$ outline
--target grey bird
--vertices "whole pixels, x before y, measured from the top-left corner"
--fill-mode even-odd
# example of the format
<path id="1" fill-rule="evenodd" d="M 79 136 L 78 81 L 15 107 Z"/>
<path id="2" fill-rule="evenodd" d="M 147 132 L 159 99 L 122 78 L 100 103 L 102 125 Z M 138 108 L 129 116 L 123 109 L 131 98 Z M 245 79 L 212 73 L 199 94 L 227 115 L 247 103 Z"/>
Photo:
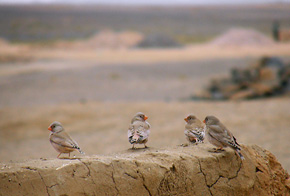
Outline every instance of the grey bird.
<path id="1" fill-rule="evenodd" d="M 195 115 L 191 114 L 184 119 L 186 122 L 184 134 L 185 134 L 187 140 L 191 143 L 202 143 L 204 139 L 205 134 L 204 129 L 204 125 Z"/>
<path id="2" fill-rule="evenodd" d="M 204 122 L 206 125 L 206 136 L 209 142 L 215 146 L 219 148 L 215 150 L 221 150 L 226 147 L 228 147 L 232 148 L 241 159 L 242 160 L 244 160 L 244 156 L 241 153 L 241 146 L 237 143 L 236 139 L 233 135 L 219 120 L 219 119 L 214 116 L 207 116 L 204 121 Z"/>
<path id="3" fill-rule="evenodd" d="M 57 157 L 58 158 L 63 153 L 68 153 L 70 157 L 70 152 L 77 150 L 82 154 L 84 154 L 83 150 L 82 152 L 81 150 L 77 143 L 74 141 L 64 129 L 61 123 L 56 121 L 52 123 L 51 123 L 49 127 L 48 128 L 51 132 L 49 138 L 50 143 L 59 154 Z"/>
<path id="4" fill-rule="evenodd" d="M 132 117 L 131 123 L 128 130 L 128 139 L 131 145 L 132 144 L 133 144 L 132 149 L 136 148 L 135 147 L 135 144 L 144 144 L 144 147 L 147 148 L 146 144 L 148 141 L 149 136 L 150 132 L 150 124 L 146 121 L 148 118 L 146 115 L 141 112 L 137 112 L 133 118 Z"/>

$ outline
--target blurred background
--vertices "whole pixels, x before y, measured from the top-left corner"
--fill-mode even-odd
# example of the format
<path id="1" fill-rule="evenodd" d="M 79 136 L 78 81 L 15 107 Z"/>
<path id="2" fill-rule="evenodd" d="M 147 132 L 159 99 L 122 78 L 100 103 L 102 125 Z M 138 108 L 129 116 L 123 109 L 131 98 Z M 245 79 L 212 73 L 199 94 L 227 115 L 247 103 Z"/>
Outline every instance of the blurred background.
<path id="1" fill-rule="evenodd" d="M 55 158 L 58 154 L 51 146 L 48 139 L 49 133 L 47 129 L 52 121 L 60 121 L 69 134 L 76 140 L 87 155 L 108 154 L 128 150 L 131 146 L 127 139 L 127 132 L 131 119 L 136 112 L 143 111 L 149 118 L 148 120 L 152 127 L 148 146 L 152 148 L 164 148 L 168 146 L 176 146 L 186 142 L 184 134 L 184 117 L 193 112 L 201 121 L 208 115 L 215 115 L 231 130 L 241 144 L 257 144 L 271 151 L 288 171 L 290 171 L 290 101 L 290 1 L 253 0 L 249 1 L 242 0 L 233 2 L 229 0 L 218 1 L 210 0 L 204 1 L 194 0 L 172 1 L 94 0 L 78 1 L 58 0 L 0 0 L 0 162 L 23 161 L 30 159 Z M 75 152 L 75 156 L 82 156 Z"/>

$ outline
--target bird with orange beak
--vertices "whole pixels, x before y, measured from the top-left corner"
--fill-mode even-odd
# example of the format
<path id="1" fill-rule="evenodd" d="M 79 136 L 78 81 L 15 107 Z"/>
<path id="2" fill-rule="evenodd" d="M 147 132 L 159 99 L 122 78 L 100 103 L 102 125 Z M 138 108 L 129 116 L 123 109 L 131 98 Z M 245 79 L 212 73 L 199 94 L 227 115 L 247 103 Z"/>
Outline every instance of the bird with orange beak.
<path id="1" fill-rule="evenodd" d="M 195 115 L 191 114 L 184 119 L 186 122 L 184 134 L 185 134 L 187 140 L 191 143 L 201 143 L 203 142 L 205 133 L 204 132 L 204 125 Z"/>
<path id="2" fill-rule="evenodd" d="M 241 147 L 236 140 L 236 139 L 230 131 L 221 123 L 219 119 L 214 116 L 207 116 L 204 121 L 204 122 L 206 125 L 206 136 L 209 142 L 213 145 L 217 147 L 219 147 L 214 151 L 221 150 L 226 147 L 228 147 L 232 148 L 241 159 L 242 160 L 244 160 L 244 156 L 241 153 Z"/>
<path id="3" fill-rule="evenodd" d="M 49 138 L 50 143 L 59 154 L 57 157 L 58 158 L 63 153 L 68 153 L 70 157 L 70 154 L 71 152 L 77 150 L 82 154 L 85 154 L 81 150 L 77 143 L 66 133 L 61 123 L 56 121 L 52 123 L 51 124 L 48 128 L 51 132 Z"/>
<path id="4" fill-rule="evenodd" d="M 135 147 L 135 144 L 144 144 L 144 147 L 147 148 L 146 144 L 148 141 L 149 136 L 150 132 L 150 124 L 146 121 L 148 118 L 144 113 L 140 112 L 137 112 L 133 118 L 132 117 L 131 123 L 128 130 L 128 139 L 131 145 L 132 144 L 133 144 L 132 149 L 136 148 Z"/>

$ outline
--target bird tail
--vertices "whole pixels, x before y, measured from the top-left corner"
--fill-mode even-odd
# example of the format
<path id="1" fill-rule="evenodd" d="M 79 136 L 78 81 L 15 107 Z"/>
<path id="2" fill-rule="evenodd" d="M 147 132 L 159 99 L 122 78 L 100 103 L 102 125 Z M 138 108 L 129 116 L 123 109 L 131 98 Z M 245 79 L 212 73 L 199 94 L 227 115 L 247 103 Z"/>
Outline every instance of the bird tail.
<path id="1" fill-rule="evenodd" d="M 77 149 L 81 154 L 85 155 L 85 151 L 84 153 L 78 146 Z"/>
<path id="2" fill-rule="evenodd" d="M 131 141 L 132 144 L 138 142 L 140 138 L 140 136 L 139 135 L 135 133 L 132 138 Z"/>
<path id="3" fill-rule="evenodd" d="M 131 138 L 133 137 L 130 137 L 129 140 L 130 143 L 133 144 L 137 142 Z"/>
<path id="4" fill-rule="evenodd" d="M 241 159 L 242 160 L 244 160 L 245 159 L 243 155 L 241 153 L 239 149 L 236 149 L 236 152 Z"/>
<path id="5" fill-rule="evenodd" d="M 205 134 L 203 131 L 198 135 L 197 139 L 198 137 L 198 142 L 201 143 L 203 143 Z"/>
<path id="6" fill-rule="evenodd" d="M 237 141 L 235 137 L 233 136 L 234 141 L 236 145 L 240 147 L 240 145 Z"/>

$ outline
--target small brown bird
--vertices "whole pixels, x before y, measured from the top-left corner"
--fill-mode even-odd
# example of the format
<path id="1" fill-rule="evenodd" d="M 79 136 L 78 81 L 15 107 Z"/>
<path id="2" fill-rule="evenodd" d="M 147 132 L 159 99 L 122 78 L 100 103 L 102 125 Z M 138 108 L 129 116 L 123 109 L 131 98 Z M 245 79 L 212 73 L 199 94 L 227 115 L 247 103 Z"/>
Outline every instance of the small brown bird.
<path id="1" fill-rule="evenodd" d="M 148 141 L 149 136 L 150 132 L 150 124 L 146 121 L 148 118 L 146 115 L 141 112 L 139 112 L 132 118 L 131 123 L 130 127 L 129 125 L 128 135 L 128 139 L 131 144 L 133 144 L 132 150 L 133 149 L 136 147 L 133 145 L 138 144 L 144 144 L 144 147 L 147 148 L 146 144 Z"/>
<path id="2" fill-rule="evenodd" d="M 233 135 L 219 120 L 219 119 L 214 116 L 207 116 L 204 121 L 204 122 L 206 125 L 206 136 L 208 139 L 210 143 L 217 147 L 216 152 L 217 150 L 221 150 L 225 147 L 229 147 L 228 146 L 235 150 L 235 151 L 241 159 L 242 160 L 244 160 L 244 156 L 240 153 L 241 148 L 239 144 L 237 143 L 236 139 Z"/>
<path id="3" fill-rule="evenodd" d="M 77 143 L 66 133 L 61 123 L 56 121 L 52 123 L 48 128 L 51 132 L 49 138 L 50 142 L 55 149 L 55 150 L 59 152 L 59 156 L 58 154 L 57 159 L 63 153 L 68 153 L 70 157 L 70 152 L 77 150 L 82 154 L 85 154 L 81 150 Z"/>
<path id="4" fill-rule="evenodd" d="M 187 139 L 190 143 L 201 143 L 203 142 L 205 133 L 204 132 L 204 126 L 202 122 L 193 115 L 191 114 L 184 119 L 186 122 L 185 129 L 184 133 Z"/>

